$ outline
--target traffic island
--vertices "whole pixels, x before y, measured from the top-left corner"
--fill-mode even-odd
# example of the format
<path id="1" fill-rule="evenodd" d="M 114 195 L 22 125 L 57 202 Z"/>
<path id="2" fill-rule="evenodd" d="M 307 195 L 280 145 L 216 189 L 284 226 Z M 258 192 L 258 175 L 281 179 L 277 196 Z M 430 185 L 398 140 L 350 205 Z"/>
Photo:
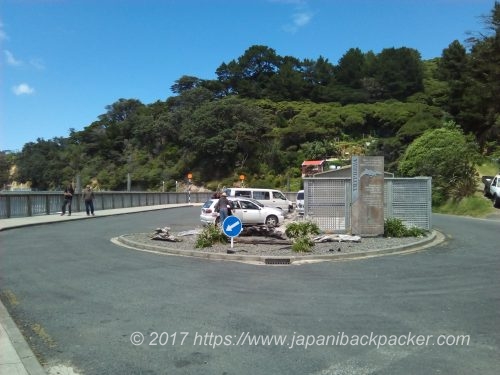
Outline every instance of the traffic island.
<path id="1" fill-rule="evenodd" d="M 228 260 L 263 265 L 293 265 L 329 261 L 341 261 L 362 259 L 387 255 L 406 254 L 428 249 L 441 243 L 445 240 L 445 236 L 440 232 L 433 230 L 423 237 L 389 238 L 380 237 L 372 238 L 362 238 L 360 242 L 337 242 L 317 243 L 310 252 L 298 253 L 292 251 L 290 245 L 252 244 L 238 242 L 237 237 L 232 248 L 230 244 L 218 244 L 211 247 L 195 249 L 195 235 L 182 237 L 182 241 L 173 243 L 155 241 L 151 240 L 151 235 L 146 233 L 127 234 L 111 239 L 113 243 L 128 248 L 163 255 L 172 255 L 196 257 L 209 260 Z"/>

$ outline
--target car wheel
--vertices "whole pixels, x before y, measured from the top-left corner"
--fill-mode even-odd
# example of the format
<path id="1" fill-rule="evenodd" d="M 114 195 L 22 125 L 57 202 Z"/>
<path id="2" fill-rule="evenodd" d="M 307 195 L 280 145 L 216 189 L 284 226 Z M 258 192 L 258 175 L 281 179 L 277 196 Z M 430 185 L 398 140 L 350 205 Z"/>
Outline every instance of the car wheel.
<path id="1" fill-rule="evenodd" d="M 277 226 L 279 224 L 278 217 L 274 215 L 271 215 L 267 217 L 265 223 L 267 225 L 273 227 Z"/>
<path id="2" fill-rule="evenodd" d="M 495 208 L 500 208 L 500 197 L 499 197 L 496 195 L 494 195 L 493 198 L 493 204 Z"/>

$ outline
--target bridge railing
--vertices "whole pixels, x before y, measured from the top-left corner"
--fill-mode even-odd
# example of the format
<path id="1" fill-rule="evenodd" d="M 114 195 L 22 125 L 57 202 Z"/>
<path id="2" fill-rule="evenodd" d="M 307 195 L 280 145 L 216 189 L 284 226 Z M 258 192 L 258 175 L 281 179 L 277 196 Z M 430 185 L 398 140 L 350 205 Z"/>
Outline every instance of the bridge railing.
<path id="1" fill-rule="evenodd" d="M 111 192 L 94 192 L 95 198 L 94 205 L 96 210 L 123 208 L 155 205 L 172 204 L 195 203 L 202 203 L 212 196 L 212 192 Z M 63 200 L 62 192 L 8 192 L 0 192 L 0 218 L 8 218 L 55 214 L 61 211 Z M 86 210 L 82 196 L 78 194 L 73 197 L 72 208 L 72 212 L 81 212 Z"/>

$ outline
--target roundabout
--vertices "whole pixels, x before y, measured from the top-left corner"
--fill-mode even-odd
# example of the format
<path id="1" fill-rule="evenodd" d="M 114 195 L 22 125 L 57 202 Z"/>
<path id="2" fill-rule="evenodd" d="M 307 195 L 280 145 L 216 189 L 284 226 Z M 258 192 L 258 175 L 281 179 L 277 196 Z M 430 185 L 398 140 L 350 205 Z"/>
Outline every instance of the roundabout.
<path id="1" fill-rule="evenodd" d="M 96 219 L 73 220 L 2 231 L 1 263 L 3 303 L 28 340 L 29 346 L 46 369 L 69 365 L 79 374 L 154 374 L 177 373 L 202 374 L 357 374 L 380 373 L 389 375 L 434 373 L 451 374 L 478 373 L 492 375 L 498 372 L 498 293 L 498 220 L 482 220 L 433 214 L 436 231 L 427 238 L 388 239 L 364 237 L 360 243 L 338 243 L 316 244 L 312 253 L 293 254 L 287 246 L 234 243 L 234 254 L 228 254 L 229 244 L 196 250 L 194 245 L 195 235 L 181 242 L 150 241 L 151 229 L 159 226 L 172 228 L 172 234 L 197 228 L 197 207 L 173 209 L 105 217 L 102 212 Z M 320 341 L 325 337 L 353 337 L 399 338 L 395 344 L 362 345 L 367 342 Z M 237 345 L 239 337 L 287 337 L 283 345 Z M 301 267 L 258 267 L 271 256 L 288 259 Z M 206 343 L 211 336 L 230 338 L 228 346 Z M 146 341 L 141 347 L 131 342 L 135 333 L 142 333 Z M 168 334 L 171 340 L 163 346 L 157 343 Z M 126 240 L 117 247 L 110 238 Z M 302 338 L 310 339 L 307 348 L 299 343 Z M 440 337 L 465 340 L 439 342 Z"/>
<path id="2" fill-rule="evenodd" d="M 290 245 L 256 243 L 252 244 L 247 241 L 240 242 L 239 238 L 234 238 L 234 247 L 229 244 L 217 244 L 207 248 L 195 249 L 195 235 L 183 236 L 179 242 L 157 241 L 151 239 L 151 234 L 146 233 L 126 234 L 110 239 L 114 244 L 135 250 L 163 255 L 172 255 L 194 257 L 212 260 L 219 260 L 234 261 L 259 265 L 296 265 L 319 262 L 332 261 L 343 261 L 390 255 L 397 255 L 417 252 L 437 245 L 445 241 L 446 237 L 440 232 L 433 230 L 424 237 L 386 238 L 380 237 L 368 238 L 362 238 L 360 242 L 352 242 L 338 241 L 316 243 L 310 252 L 293 252 Z"/>

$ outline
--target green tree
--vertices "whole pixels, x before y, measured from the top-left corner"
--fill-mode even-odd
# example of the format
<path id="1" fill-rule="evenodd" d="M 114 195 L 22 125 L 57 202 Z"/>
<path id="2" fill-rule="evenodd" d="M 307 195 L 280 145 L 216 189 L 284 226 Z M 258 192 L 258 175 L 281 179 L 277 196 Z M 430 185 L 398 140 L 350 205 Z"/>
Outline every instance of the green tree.
<path id="1" fill-rule="evenodd" d="M 36 143 L 30 142 L 24 145 L 22 150 L 17 159 L 16 164 L 18 168 L 17 178 L 22 182 L 31 181 L 33 189 L 48 190 L 62 187 L 66 182 L 74 180 L 76 173 L 68 167 L 69 160 L 64 157 L 63 150 L 67 143 L 67 139 L 61 137 L 50 140 L 46 140 L 38 138 Z"/>
<path id="2" fill-rule="evenodd" d="M 364 64 L 364 55 L 359 48 L 351 48 L 340 59 L 335 71 L 335 76 L 337 81 L 353 88 L 360 88 L 362 85 L 361 81 L 364 76 L 365 69 Z"/>
<path id="3" fill-rule="evenodd" d="M 447 82 L 449 87 L 448 98 L 445 108 L 452 116 L 456 116 L 462 107 L 463 103 L 463 97 L 466 86 L 467 65 L 468 61 L 466 50 L 456 39 L 443 52 L 440 60 L 439 58 L 437 74 L 438 78 Z"/>
<path id="4" fill-rule="evenodd" d="M 485 148 L 485 145 L 497 145 L 493 147 L 497 149 L 500 136 L 500 22 L 500 3 L 496 0 L 490 14 L 484 18 L 488 32 L 477 37 L 472 37 L 467 41 L 472 45 L 470 54 L 467 74 L 466 87 L 464 91 L 463 102 L 460 112 L 457 116 L 457 122 L 463 125 L 465 131 L 474 133 L 486 153 L 490 153 L 495 150 Z"/>
<path id="5" fill-rule="evenodd" d="M 258 163 L 260 145 L 268 130 L 262 111 L 258 107 L 250 105 L 245 101 L 235 98 L 227 98 L 219 101 L 206 103 L 195 110 L 192 115 L 184 118 L 180 139 L 185 148 L 185 159 L 192 163 L 191 167 L 196 166 L 201 180 L 206 181 L 223 178 L 247 167 L 247 163 L 250 159 Z"/>
<path id="6" fill-rule="evenodd" d="M 377 56 L 375 77 L 383 88 L 386 98 L 404 99 L 409 96 L 423 89 L 423 67 L 421 62 L 420 53 L 416 50 L 404 47 L 400 48 L 389 48 L 385 49 Z"/>
<path id="7" fill-rule="evenodd" d="M 475 168 L 480 159 L 477 145 L 471 136 L 465 136 L 459 127 L 453 122 L 448 122 L 443 128 L 428 130 L 409 145 L 399 163 L 398 172 L 407 177 L 422 176 L 431 176 L 433 185 L 433 198 L 436 203 L 440 203 L 448 198 L 459 199 L 474 193 L 477 185 L 477 174 Z"/>
<path id="8" fill-rule="evenodd" d="M 196 77 L 192 76 L 187 76 L 185 75 L 175 81 L 175 84 L 171 86 L 171 90 L 173 93 L 180 94 L 188 90 L 198 87 L 202 84 L 202 80 Z"/>
<path id="9" fill-rule="evenodd" d="M 7 153 L 9 152 L 0 151 L 0 190 L 6 187 L 11 181 L 10 171 L 14 164 L 15 156 L 15 154 Z"/>

